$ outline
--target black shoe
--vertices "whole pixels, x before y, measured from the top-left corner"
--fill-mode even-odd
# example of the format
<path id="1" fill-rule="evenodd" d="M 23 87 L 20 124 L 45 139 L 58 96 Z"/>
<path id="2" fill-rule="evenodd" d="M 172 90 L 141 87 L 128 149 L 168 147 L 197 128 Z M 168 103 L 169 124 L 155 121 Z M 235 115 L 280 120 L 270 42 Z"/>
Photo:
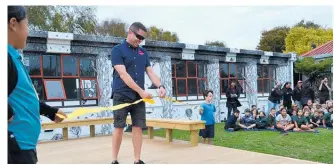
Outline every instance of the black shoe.
<path id="1" fill-rule="evenodd" d="M 120 163 L 116 160 L 115 160 L 110 164 L 118 164 Z"/>
<path id="2" fill-rule="evenodd" d="M 139 162 L 134 162 L 134 164 L 146 164 L 141 160 L 137 161 Z"/>

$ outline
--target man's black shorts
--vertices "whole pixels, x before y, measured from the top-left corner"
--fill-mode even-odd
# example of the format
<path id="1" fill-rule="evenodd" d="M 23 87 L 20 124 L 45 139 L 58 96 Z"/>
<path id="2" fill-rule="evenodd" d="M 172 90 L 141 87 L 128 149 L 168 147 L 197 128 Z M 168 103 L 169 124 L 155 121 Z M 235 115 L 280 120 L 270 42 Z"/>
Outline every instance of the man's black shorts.
<path id="1" fill-rule="evenodd" d="M 117 128 L 124 128 L 126 125 L 126 119 L 128 115 L 129 111 L 131 116 L 132 122 L 132 126 L 143 128 L 146 127 L 146 115 L 145 104 L 144 102 L 140 102 L 140 103 L 133 105 L 129 106 L 119 110 L 113 111 L 114 119 L 114 127 Z M 129 98 L 118 93 L 114 93 L 113 96 L 113 106 L 125 103 L 131 103 L 135 101 L 137 100 L 135 100 L 129 99 Z M 140 97 L 136 98 L 139 99 L 140 99 Z"/>
<path id="2" fill-rule="evenodd" d="M 205 125 L 205 129 L 201 129 L 199 133 L 199 137 L 200 136 L 204 138 L 214 138 L 215 129 L 214 128 L 214 124 L 210 125 Z"/>

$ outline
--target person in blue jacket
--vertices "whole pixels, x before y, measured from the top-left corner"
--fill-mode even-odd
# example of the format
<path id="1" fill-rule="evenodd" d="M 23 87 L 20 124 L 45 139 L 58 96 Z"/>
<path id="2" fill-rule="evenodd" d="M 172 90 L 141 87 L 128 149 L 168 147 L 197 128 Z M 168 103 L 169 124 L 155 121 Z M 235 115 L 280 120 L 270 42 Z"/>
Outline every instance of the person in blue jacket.
<path id="1" fill-rule="evenodd" d="M 28 73 L 22 61 L 22 56 L 19 54 L 18 49 L 24 49 L 28 35 L 28 22 L 26 10 L 23 6 L 8 6 L 8 164 L 36 164 L 38 159 L 37 158 L 36 147 L 41 130 L 40 115 L 43 115 L 56 122 L 61 122 L 63 119 L 55 115 L 58 113 L 66 117 L 66 114 L 60 110 L 49 106 L 43 102 L 39 101 L 38 95 L 35 89 Z"/>

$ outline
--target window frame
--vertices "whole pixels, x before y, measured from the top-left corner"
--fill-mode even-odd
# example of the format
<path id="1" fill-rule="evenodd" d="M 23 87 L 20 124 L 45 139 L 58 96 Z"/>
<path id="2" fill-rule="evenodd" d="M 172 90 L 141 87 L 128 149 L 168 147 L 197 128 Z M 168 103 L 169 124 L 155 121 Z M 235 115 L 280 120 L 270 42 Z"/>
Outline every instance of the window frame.
<path id="1" fill-rule="evenodd" d="M 77 54 L 65 54 L 51 53 L 47 53 L 41 54 L 33 52 L 25 52 L 27 58 L 31 59 L 31 56 L 36 56 L 38 57 L 40 61 L 39 62 L 40 66 L 39 67 L 41 74 L 39 75 L 30 75 L 30 73 L 28 73 L 31 79 L 40 79 L 42 84 L 42 91 L 40 91 L 40 95 L 42 95 L 45 97 L 40 100 L 43 100 L 47 102 L 59 102 L 57 106 L 54 107 L 67 107 L 90 106 L 94 106 L 98 105 L 100 94 L 99 86 L 97 78 L 97 73 L 96 68 L 95 68 L 97 63 L 97 59 L 93 56 L 91 54 L 88 58 L 88 56 L 81 56 Z M 58 56 L 57 59 L 59 56 L 59 65 L 55 65 L 60 68 L 60 75 L 58 76 L 44 76 L 43 67 L 43 57 L 45 56 Z M 64 97 L 58 98 L 48 98 L 47 94 L 48 90 L 46 86 L 46 82 L 44 81 L 60 81 L 61 85 L 64 95 Z M 96 83 L 97 97 L 92 98 L 88 98 L 84 97 L 83 89 L 81 83 L 82 78 L 83 80 L 92 79 L 96 81 Z M 75 58 L 76 60 L 76 64 L 77 64 L 76 68 L 78 75 L 76 76 L 68 76 L 64 75 L 64 70 L 65 66 L 63 61 L 65 56 L 71 56 Z M 78 81 L 77 96 L 76 98 L 68 99 L 67 100 L 67 96 L 64 84 L 64 79 L 72 79 L 76 81 Z M 80 60 L 82 59 L 88 59 L 94 62 L 93 71 L 94 69 L 94 75 L 96 76 L 81 76 L 80 69 Z M 66 105 L 65 101 L 77 101 L 80 103 L 76 105 Z M 83 104 L 88 100 L 92 100 L 89 104 Z M 27 69 L 30 67 L 26 65 Z M 94 103 L 92 101 L 95 100 Z"/>
<path id="2" fill-rule="evenodd" d="M 276 67 L 275 65 L 265 64 L 257 64 L 257 67 L 262 67 L 261 68 L 261 72 L 263 73 L 265 67 L 267 67 L 268 71 L 268 77 L 263 77 L 259 78 L 258 76 L 257 81 L 257 88 L 259 85 L 259 81 L 261 82 L 261 86 L 262 90 L 261 92 L 259 88 L 257 90 L 257 96 L 260 97 L 268 97 L 270 94 L 270 92 L 273 87 L 271 82 L 276 80 Z M 266 80 L 270 82 L 269 86 L 268 93 L 265 92 L 265 87 L 264 83 Z M 274 71 L 273 76 L 272 73 L 272 68 Z M 259 74 L 260 73 L 257 73 L 257 77 Z M 258 68 L 257 69 L 258 72 Z"/>
<path id="3" fill-rule="evenodd" d="M 99 93 L 99 87 L 98 83 L 97 78 L 89 78 L 83 77 L 85 78 L 81 78 L 79 79 L 81 91 L 81 95 L 83 100 L 92 100 L 99 99 L 100 94 Z M 96 97 L 87 98 L 84 96 L 84 92 L 83 89 L 84 91 L 82 80 L 95 80 L 96 82 Z"/>
<path id="4" fill-rule="evenodd" d="M 30 75 L 29 70 L 28 73 L 31 78 L 42 78 L 43 76 L 43 70 L 42 61 L 43 59 L 41 55 L 29 55 L 29 57 L 28 55 L 29 61 L 31 56 L 39 56 L 39 61 L 40 67 L 39 65 L 40 75 Z M 28 62 L 30 63 L 30 61 Z"/>
<path id="5" fill-rule="evenodd" d="M 196 60 L 195 61 L 189 60 L 173 60 L 171 66 L 172 64 L 172 82 L 175 81 L 175 93 L 172 94 L 174 99 L 179 100 L 195 101 L 198 100 L 204 100 L 203 93 L 203 91 L 200 91 L 199 82 L 200 81 L 205 80 L 206 84 L 207 87 L 208 85 L 208 81 L 207 77 L 198 77 L 198 69 L 199 63 L 203 63 L 201 64 L 204 65 L 205 71 L 207 65 L 204 61 L 200 61 Z M 178 62 L 180 62 L 184 63 L 186 68 L 185 67 L 186 72 L 185 77 L 177 77 L 177 70 L 176 66 Z M 188 82 L 189 79 L 195 80 L 196 82 L 196 90 L 197 90 L 195 95 L 189 95 Z M 179 90 L 178 83 L 179 80 L 185 80 L 185 88 L 186 93 L 184 94 L 179 94 Z M 189 66 L 187 66 L 191 63 L 195 63 L 195 77 L 193 76 L 189 76 Z M 196 100 L 195 98 L 196 96 Z"/>
<path id="6" fill-rule="evenodd" d="M 61 79 L 43 79 L 44 88 L 45 88 L 46 99 L 49 100 L 65 100 L 67 99 L 66 94 L 63 83 L 63 80 Z M 59 81 L 61 85 L 62 89 L 62 90 L 64 94 L 62 98 L 48 98 L 48 88 L 46 86 L 46 81 Z"/>
<path id="7" fill-rule="evenodd" d="M 96 73 L 94 69 L 95 76 L 82 76 L 81 73 L 81 63 L 80 63 L 82 59 L 86 59 L 91 60 L 91 58 L 89 57 L 77 57 L 78 59 L 78 65 L 79 73 L 78 71 L 80 79 L 81 77 L 84 78 L 90 78 L 97 77 L 97 71 Z M 96 67 L 97 62 L 98 61 L 94 60 L 94 66 Z"/>
<path id="8" fill-rule="evenodd" d="M 61 64 L 60 68 L 61 72 L 61 77 L 64 78 L 80 78 L 80 62 L 78 57 L 74 56 L 72 57 L 75 57 L 77 66 L 76 67 L 78 75 L 79 76 L 68 76 L 64 75 L 64 67 L 63 58 L 67 56 L 72 56 L 69 54 L 65 54 L 61 55 L 61 60 L 60 58 Z"/>

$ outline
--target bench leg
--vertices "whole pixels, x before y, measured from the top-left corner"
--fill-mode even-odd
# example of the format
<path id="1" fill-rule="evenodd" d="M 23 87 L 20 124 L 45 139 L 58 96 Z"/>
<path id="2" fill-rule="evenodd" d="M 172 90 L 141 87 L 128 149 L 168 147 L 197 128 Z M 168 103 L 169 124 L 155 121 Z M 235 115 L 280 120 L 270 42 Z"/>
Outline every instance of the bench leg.
<path id="1" fill-rule="evenodd" d="M 153 127 L 148 127 L 148 137 L 149 139 L 153 139 L 154 137 L 154 131 Z"/>
<path id="2" fill-rule="evenodd" d="M 68 128 L 66 127 L 64 128 L 62 128 L 63 138 L 63 140 L 68 140 Z"/>
<path id="3" fill-rule="evenodd" d="M 171 141 L 172 143 L 172 129 L 166 129 L 166 142 L 170 143 Z"/>
<path id="4" fill-rule="evenodd" d="M 90 125 L 90 137 L 95 137 L 95 125 Z"/>
<path id="5" fill-rule="evenodd" d="M 197 146 L 198 144 L 198 135 L 199 137 L 198 132 L 197 130 L 191 130 L 190 133 L 190 142 L 191 146 Z"/>

